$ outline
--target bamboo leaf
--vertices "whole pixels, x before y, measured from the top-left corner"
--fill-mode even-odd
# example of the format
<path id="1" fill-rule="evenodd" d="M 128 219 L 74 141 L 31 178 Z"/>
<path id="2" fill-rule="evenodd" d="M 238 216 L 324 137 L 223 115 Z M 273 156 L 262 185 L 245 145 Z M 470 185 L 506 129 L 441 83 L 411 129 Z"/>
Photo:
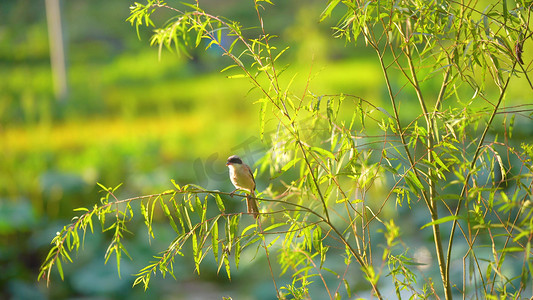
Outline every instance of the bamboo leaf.
<path id="1" fill-rule="evenodd" d="M 415 193 L 418 197 L 420 189 L 421 190 L 423 190 L 423 186 L 414 173 L 415 172 L 409 171 L 405 174 L 406 183 L 408 184 L 414 194 Z"/>
<path id="2" fill-rule="evenodd" d="M 225 77 L 229 79 L 236 79 L 245 78 L 249 77 L 245 74 L 237 74 L 235 75 L 230 75 Z"/>
<path id="3" fill-rule="evenodd" d="M 64 275 L 62 266 L 61 259 L 57 259 L 56 261 L 56 265 L 61 278 L 61 280 L 65 281 L 64 280 Z"/>
<path id="4" fill-rule="evenodd" d="M 178 206 L 178 205 L 175 200 L 173 202 L 174 206 L 175 214 L 176 212 L 176 217 L 178 218 L 181 228 L 184 233 L 185 229 L 185 225 L 183 217 L 184 214 L 182 213 L 183 209 L 183 206 L 181 205 Z"/>
<path id="5" fill-rule="evenodd" d="M 167 204 L 165 203 L 164 202 L 162 197 L 160 197 L 160 204 L 165 214 L 169 220 L 170 222 L 170 224 L 174 231 L 179 235 L 180 233 L 174 220 L 174 219 L 171 214 Z M 153 238 L 153 234 L 152 232 L 152 236 Z"/>
<path id="6" fill-rule="evenodd" d="M 193 255 L 195 263 L 195 266 L 197 274 L 200 274 L 200 269 L 199 269 L 201 253 L 199 249 L 198 240 L 198 239 L 197 235 L 195 231 L 193 231 L 192 236 L 192 241 Z"/>
<path id="7" fill-rule="evenodd" d="M 436 152 L 432 152 L 434 151 L 431 152 L 434 159 L 437 163 L 440 166 L 444 169 L 449 172 L 449 170 L 439 157 Z"/>
<path id="8" fill-rule="evenodd" d="M 213 254 L 215 259 L 218 264 L 219 260 L 219 250 L 218 231 L 218 218 L 214 220 L 211 227 L 212 247 Z"/>
<path id="9" fill-rule="evenodd" d="M 178 185 L 174 179 L 171 179 L 171 183 L 175 186 L 176 189 L 181 190 L 181 186 L 180 188 L 179 183 Z"/>
<path id="10" fill-rule="evenodd" d="M 351 298 L 351 291 L 350 286 L 347 280 L 345 279 L 343 279 L 344 285 L 347 292 L 348 298 Z"/>
<path id="11" fill-rule="evenodd" d="M 506 173 L 507 175 L 501 156 L 496 152 L 495 151 L 495 156 L 497 160 L 498 164 L 500 168 L 501 177 L 500 181 L 502 181 L 502 182 L 506 180 Z"/>
<path id="12" fill-rule="evenodd" d="M 276 223 L 272 225 L 271 225 L 264 230 L 264 232 L 268 232 L 276 228 L 278 228 L 287 224 L 282 223 Z"/>
<path id="13" fill-rule="evenodd" d="M 333 10 L 340 2 L 340 0 L 330 0 L 324 11 L 321 13 L 320 22 L 324 21 L 324 20 L 330 16 Z"/>
<path id="14" fill-rule="evenodd" d="M 121 253 L 120 248 L 122 248 L 122 246 L 123 245 L 119 244 L 115 251 L 116 256 L 117 270 L 117 272 L 120 279 L 121 277 L 120 267 L 121 257 Z"/>
<path id="15" fill-rule="evenodd" d="M 231 64 L 233 65 L 230 65 L 224 68 L 220 71 L 222 73 L 236 67 L 237 67 L 239 66 L 235 64 Z M 237 41 L 236 39 L 234 42 Z"/>
<path id="16" fill-rule="evenodd" d="M 509 247 L 499 250 L 497 251 L 501 253 L 510 252 L 523 252 L 525 249 L 521 247 Z"/>
<path id="17" fill-rule="evenodd" d="M 195 207 L 196 213 L 197 213 L 199 217 L 201 217 L 203 213 L 203 206 L 199 196 L 197 194 L 195 197 Z"/>
<path id="18" fill-rule="evenodd" d="M 241 238 L 238 238 L 236 243 L 235 248 L 234 259 L 236 268 L 238 269 L 239 264 L 240 260 L 240 255 L 242 250 L 241 243 Z"/>
<path id="19" fill-rule="evenodd" d="M 279 235 L 275 237 L 267 246 L 267 248 L 271 248 L 281 236 Z"/>
<path id="20" fill-rule="evenodd" d="M 290 169 L 302 159 L 300 158 L 294 158 L 285 164 L 279 172 L 273 176 L 272 175 L 272 179 L 274 179 L 280 176 L 286 172 L 286 171 Z"/>
<path id="21" fill-rule="evenodd" d="M 253 224 L 252 224 L 248 226 L 241 232 L 241 236 L 245 236 L 248 231 L 257 227 L 257 224 L 255 223 Z M 267 231 L 266 229 L 265 232 Z"/>
<path id="22" fill-rule="evenodd" d="M 503 13 L 504 21 L 507 22 L 508 16 L 507 0 L 503 0 L 502 3 L 503 9 Z"/>
<path id="23" fill-rule="evenodd" d="M 323 157 L 327 157 L 331 159 L 333 161 L 335 160 L 335 156 L 329 151 L 325 149 L 317 147 L 310 147 L 310 150 L 315 152 L 319 154 Z"/>
<path id="24" fill-rule="evenodd" d="M 313 245 L 316 251 L 320 252 L 323 247 L 322 242 L 322 231 L 320 226 L 316 226 L 315 230 L 313 232 Z"/>
<path id="25" fill-rule="evenodd" d="M 452 215 L 450 215 L 436 220 L 426 224 L 421 227 L 421 229 L 426 228 L 426 227 L 444 223 L 456 220 L 462 219 L 463 218 L 458 216 Z"/>
<path id="26" fill-rule="evenodd" d="M 223 202 L 219 194 L 214 194 L 215 201 L 220 212 L 224 212 L 225 211 L 225 207 Z"/>
<path id="27" fill-rule="evenodd" d="M 65 250 L 61 252 L 62 256 L 70 262 L 72 263 L 73 262 L 67 250 Z"/>
<path id="28" fill-rule="evenodd" d="M 141 200 L 140 204 L 141 208 L 141 214 L 143 215 L 145 224 L 148 230 L 149 238 L 154 238 L 154 235 L 152 229 L 150 220 L 148 214 L 148 206 L 147 208 Z"/>
<path id="29" fill-rule="evenodd" d="M 227 255 L 225 251 L 224 250 L 224 246 L 222 242 L 222 256 L 220 260 L 218 262 L 217 275 L 218 275 L 221 269 L 223 264 L 224 264 L 224 259 L 225 259 Z"/>
<path id="30" fill-rule="evenodd" d="M 229 280 L 231 281 L 231 269 L 228 257 L 226 256 L 224 256 L 224 259 L 223 259 L 225 267 L 227 274 Z"/>
<path id="31" fill-rule="evenodd" d="M 377 109 L 383 113 L 389 118 L 393 120 L 394 120 L 394 119 L 390 113 L 388 111 L 381 107 L 376 107 Z"/>
<path id="32" fill-rule="evenodd" d="M 190 219 L 189 213 L 188 212 L 187 207 L 183 206 L 183 211 L 185 220 L 188 227 L 187 230 L 191 230 L 193 228 L 192 223 Z"/>
<path id="33" fill-rule="evenodd" d="M 285 48 L 279 52 L 273 60 L 273 61 L 277 61 L 282 54 L 287 50 L 290 48 L 288 47 Z"/>

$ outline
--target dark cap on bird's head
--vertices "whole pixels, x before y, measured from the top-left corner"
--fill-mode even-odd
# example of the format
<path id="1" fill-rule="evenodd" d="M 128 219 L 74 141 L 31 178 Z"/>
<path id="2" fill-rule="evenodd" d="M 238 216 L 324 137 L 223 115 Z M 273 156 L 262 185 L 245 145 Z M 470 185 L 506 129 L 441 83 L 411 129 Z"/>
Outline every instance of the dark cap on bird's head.
<path id="1" fill-rule="evenodd" d="M 233 155 L 229 157 L 227 161 L 226 165 L 235 164 L 241 164 L 243 163 L 240 157 L 236 155 Z"/>

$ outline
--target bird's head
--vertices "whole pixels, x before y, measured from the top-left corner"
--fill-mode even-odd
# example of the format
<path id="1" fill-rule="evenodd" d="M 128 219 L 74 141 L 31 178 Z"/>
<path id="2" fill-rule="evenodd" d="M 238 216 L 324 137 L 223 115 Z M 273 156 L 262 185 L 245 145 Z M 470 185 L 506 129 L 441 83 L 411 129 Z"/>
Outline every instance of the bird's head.
<path id="1" fill-rule="evenodd" d="M 226 167 L 227 166 L 234 164 L 241 164 L 243 163 L 240 157 L 236 155 L 233 155 L 231 156 L 227 159 Z"/>

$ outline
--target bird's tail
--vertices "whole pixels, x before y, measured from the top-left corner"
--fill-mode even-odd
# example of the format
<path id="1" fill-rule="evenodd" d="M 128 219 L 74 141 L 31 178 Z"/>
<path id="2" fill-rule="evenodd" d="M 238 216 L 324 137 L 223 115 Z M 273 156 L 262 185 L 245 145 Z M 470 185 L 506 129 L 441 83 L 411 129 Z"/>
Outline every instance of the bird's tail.
<path id="1" fill-rule="evenodd" d="M 248 195 L 247 195 L 246 199 L 247 205 L 247 212 L 253 214 L 254 218 L 258 218 L 259 214 L 259 210 L 258 208 L 257 201 L 254 197 L 254 194 L 252 193 Z"/>

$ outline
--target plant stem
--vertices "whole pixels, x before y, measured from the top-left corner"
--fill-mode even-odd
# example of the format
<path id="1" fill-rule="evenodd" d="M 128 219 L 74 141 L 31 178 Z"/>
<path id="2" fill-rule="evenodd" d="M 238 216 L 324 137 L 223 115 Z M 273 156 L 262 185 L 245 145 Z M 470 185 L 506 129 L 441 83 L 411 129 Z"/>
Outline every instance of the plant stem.
<path id="1" fill-rule="evenodd" d="M 472 171 L 475 170 L 475 165 L 479 155 L 484 142 L 486 136 L 489 130 L 500 105 L 501 104 L 516 65 L 516 62 L 515 62 L 507 79 L 504 86 L 501 88 L 499 97 L 485 128 L 480 138 L 475 152 L 471 162 L 468 174 L 465 177 L 463 184 L 463 189 L 462 189 L 454 216 L 458 216 L 460 212 L 466 193 L 468 189 L 468 183 L 472 175 Z M 449 283 L 449 275 L 451 254 L 453 243 L 454 235 L 458 222 L 456 218 L 453 221 L 449 239 L 448 247 L 447 252 L 446 279 Z"/>
<path id="2" fill-rule="evenodd" d="M 433 124 L 426 107 L 414 66 L 409 45 L 405 46 L 405 53 L 411 74 L 413 86 L 417 95 L 418 100 L 423 113 L 427 128 L 427 159 L 430 165 L 432 164 L 434 160 L 432 155 L 433 151 Z M 452 299 L 451 288 L 447 274 L 446 263 L 444 256 L 439 224 L 432 224 L 433 235 L 438 264 L 446 299 L 448 300 Z M 438 211 L 435 200 L 435 183 L 433 179 L 435 171 L 429 166 L 428 173 L 429 198 L 427 202 L 431 217 L 432 222 L 438 221 Z M 436 136 L 438 136 L 438 132 L 435 132 Z"/>

